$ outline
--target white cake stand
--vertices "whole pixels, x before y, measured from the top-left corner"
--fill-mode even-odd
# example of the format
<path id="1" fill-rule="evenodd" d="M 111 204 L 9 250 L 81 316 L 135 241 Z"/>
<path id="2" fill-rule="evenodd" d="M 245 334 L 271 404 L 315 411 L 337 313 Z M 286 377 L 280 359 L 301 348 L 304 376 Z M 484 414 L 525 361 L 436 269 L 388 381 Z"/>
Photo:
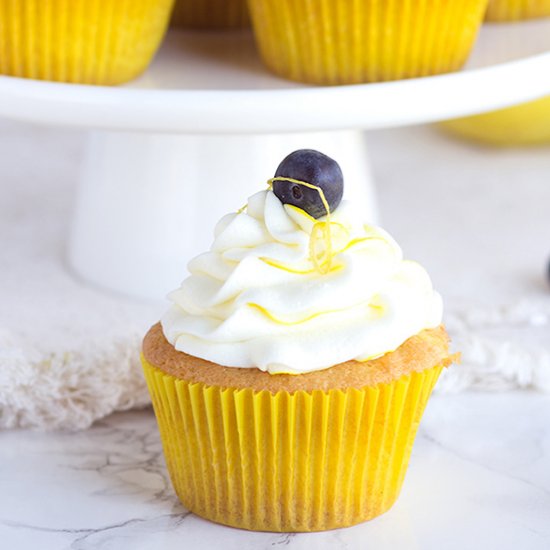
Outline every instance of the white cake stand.
<path id="1" fill-rule="evenodd" d="M 334 87 L 311 87 L 292 83 L 272 76 L 264 69 L 254 49 L 250 33 L 170 33 L 154 63 L 140 79 L 118 88 L 60 84 L 0 76 L 0 115 L 34 122 L 90 128 L 90 143 L 82 175 L 69 251 L 72 268 L 89 282 L 141 297 L 157 299 L 179 284 L 189 258 L 209 247 L 214 224 L 223 213 L 240 208 L 247 196 L 263 187 L 281 159 L 292 150 L 305 147 L 318 149 L 337 159 L 345 172 L 346 195 L 364 204 L 366 216 L 376 220 L 376 206 L 362 130 L 441 120 L 495 109 L 550 95 L 550 20 L 510 25 L 485 26 L 467 69 L 453 74 L 396 82 Z"/>

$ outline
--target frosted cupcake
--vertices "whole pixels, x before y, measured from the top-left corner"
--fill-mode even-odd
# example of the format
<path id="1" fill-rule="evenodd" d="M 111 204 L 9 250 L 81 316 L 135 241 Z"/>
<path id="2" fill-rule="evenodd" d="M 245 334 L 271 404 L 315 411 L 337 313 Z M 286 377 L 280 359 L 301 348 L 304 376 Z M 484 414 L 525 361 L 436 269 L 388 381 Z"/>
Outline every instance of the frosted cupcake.
<path id="1" fill-rule="evenodd" d="M 251 196 L 244 208 L 219 220 L 211 250 L 189 262 L 190 276 L 169 296 L 174 305 L 143 339 L 143 364 L 159 425 L 170 475 L 178 496 L 188 509 L 210 520 L 244 529 L 275 531 L 315 531 L 352 525 L 375 517 L 390 508 L 400 492 L 418 425 L 429 395 L 443 367 L 452 361 L 448 349 L 448 338 L 441 324 L 442 303 L 421 265 L 403 260 L 400 248 L 384 230 L 365 224 L 352 204 L 342 201 L 342 176 L 336 162 L 316 151 L 304 150 L 293 153 L 282 162 L 270 189 Z"/>
<path id="2" fill-rule="evenodd" d="M 249 6 L 257 43 L 266 66 L 275 73 L 288 79 L 317 84 L 347 84 L 393 80 L 432 75 L 457 70 L 464 64 L 475 40 L 487 6 L 487 0 L 431 0 L 427 2 L 412 0 L 347 2 L 339 0 L 249 0 Z"/>
<path id="3" fill-rule="evenodd" d="M 131 80 L 145 70 L 157 49 L 167 27 L 173 0 L 75 0 L 69 2 L 61 0 L 0 0 L 0 41 L 2 52 L 0 59 L 0 74 L 46 80 L 76 83 L 113 85 Z"/>
<path id="4" fill-rule="evenodd" d="M 218 30 L 227 29 L 234 29 L 248 27 L 250 23 L 249 20 L 248 9 L 246 0 L 176 0 L 172 17 L 172 23 L 176 26 L 191 29 L 214 29 Z"/>
<path id="5" fill-rule="evenodd" d="M 490 0 L 486 16 L 487 21 L 513 21 L 550 16 L 550 0 Z"/>

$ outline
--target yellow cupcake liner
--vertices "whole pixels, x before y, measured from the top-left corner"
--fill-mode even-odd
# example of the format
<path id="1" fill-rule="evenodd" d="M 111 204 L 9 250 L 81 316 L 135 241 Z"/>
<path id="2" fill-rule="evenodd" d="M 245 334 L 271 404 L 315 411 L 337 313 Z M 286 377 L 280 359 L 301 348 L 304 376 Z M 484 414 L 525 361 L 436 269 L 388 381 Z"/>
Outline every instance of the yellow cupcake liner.
<path id="1" fill-rule="evenodd" d="M 316 531 L 348 526 L 374 518 L 390 508 L 400 492 L 418 426 L 429 396 L 443 367 L 439 366 L 403 377 L 391 383 L 360 389 L 354 389 L 288 393 L 217 387 L 187 382 L 164 373 L 142 358 L 144 370 L 161 434 L 167 465 L 176 493 L 187 508 L 198 515 L 218 523 L 246 529 L 264 531 Z"/>
<path id="2" fill-rule="evenodd" d="M 231 29 L 247 27 L 250 24 L 247 4 L 247 0 L 176 0 L 172 17 L 172 23 L 176 26 L 184 28 L 197 29 Z"/>
<path id="3" fill-rule="evenodd" d="M 465 62 L 474 42 L 487 5 L 487 0 L 397 0 L 385 2 L 372 0 L 249 0 L 249 6 L 257 43 L 265 63 L 273 72 L 289 79 L 318 84 L 346 84 L 392 80 L 431 75 L 456 70 Z"/>
<path id="4" fill-rule="evenodd" d="M 526 103 L 521 105 L 479 115 L 451 120 L 440 124 L 443 128 L 464 138 L 487 144 L 501 146 L 512 146 L 533 145 L 550 143 L 550 96 L 542 99 Z"/>
<path id="5" fill-rule="evenodd" d="M 550 16 L 550 0 L 490 0 L 486 16 L 487 20 L 496 22 L 513 21 Z"/>
<path id="6" fill-rule="evenodd" d="M 117 84 L 133 79 L 146 68 L 160 43 L 168 23 L 173 0 L 0 0 L 0 74 L 38 79 L 77 83 L 98 84 Z"/>

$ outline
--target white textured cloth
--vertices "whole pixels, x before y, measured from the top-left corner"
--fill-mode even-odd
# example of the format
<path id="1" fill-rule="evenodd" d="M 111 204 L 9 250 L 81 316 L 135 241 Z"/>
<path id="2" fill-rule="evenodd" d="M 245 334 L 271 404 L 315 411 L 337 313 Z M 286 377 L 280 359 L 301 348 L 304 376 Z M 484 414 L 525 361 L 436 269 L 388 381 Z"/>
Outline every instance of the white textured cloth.
<path id="1" fill-rule="evenodd" d="M 452 310 L 447 316 L 447 329 L 453 337 L 453 346 L 461 352 L 461 362 L 457 368 L 450 368 L 445 371 L 436 387 L 436 391 L 453 393 L 472 388 L 487 391 L 501 391 L 515 389 L 535 389 L 550 393 L 550 304 L 548 300 L 539 302 L 526 300 L 510 307 L 500 307 L 493 309 L 473 309 L 462 311 Z"/>
<path id="2" fill-rule="evenodd" d="M 149 402 L 139 363 L 140 340 L 144 332 L 162 312 L 162 307 L 147 305 L 88 286 L 71 274 L 65 261 L 65 249 L 70 228 L 72 204 L 84 142 L 84 134 L 3 122 L 0 126 L 0 148 L 2 161 L 0 176 L 0 427 L 24 426 L 45 429 L 79 429 L 114 411 L 143 406 Z"/>
<path id="3" fill-rule="evenodd" d="M 448 392 L 474 388 L 486 390 L 534 388 L 550 392 L 550 293 L 543 282 L 542 267 L 550 248 L 550 188 L 545 180 L 550 170 L 548 150 L 509 154 L 514 162 L 502 167 L 505 153 L 483 152 L 447 141 L 426 128 L 377 133 L 372 141 L 376 177 L 380 191 L 384 224 L 396 237 L 409 257 L 420 260 L 434 277 L 435 285 L 447 299 L 446 321 L 456 349 L 462 351 L 462 364 L 445 372 L 437 391 Z M 145 405 L 149 402 L 139 363 L 140 340 L 147 327 L 158 319 L 165 306 L 146 304 L 88 286 L 73 276 L 66 267 L 64 249 L 70 226 L 70 215 L 85 134 L 3 122 L 0 126 L 0 317 L 0 427 L 24 426 L 45 429 L 81 429 L 111 412 Z M 519 179 L 529 161 L 531 178 Z M 501 159 L 502 171 L 494 171 L 495 154 Z M 521 200 L 516 196 L 521 181 Z"/>

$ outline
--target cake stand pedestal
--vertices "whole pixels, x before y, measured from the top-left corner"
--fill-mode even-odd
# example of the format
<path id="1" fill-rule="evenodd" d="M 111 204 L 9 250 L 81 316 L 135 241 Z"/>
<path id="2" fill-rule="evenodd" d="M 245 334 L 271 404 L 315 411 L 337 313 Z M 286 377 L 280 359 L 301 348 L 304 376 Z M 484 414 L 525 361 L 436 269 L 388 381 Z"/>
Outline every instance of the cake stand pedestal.
<path id="1" fill-rule="evenodd" d="M 69 249 L 70 264 L 79 275 L 100 285 L 135 295 L 155 298 L 176 286 L 184 276 L 188 259 L 208 249 L 212 241 L 214 225 L 222 215 L 245 205 L 247 197 L 264 188 L 279 162 L 291 151 L 302 148 L 318 149 L 338 160 L 346 175 L 346 193 L 364 206 L 365 219 L 376 220 L 375 199 L 369 169 L 364 133 L 354 130 L 343 131 L 283 134 L 180 135 L 147 133 L 102 132 L 96 131 L 92 133 L 82 173 Z"/>
<path id="2" fill-rule="evenodd" d="M 185 275 L 185 264 L 193 255 L 209 248 L 214 224 L 224 213 L 241 208 L 247 196 L 261 189 L 284 156 L 298 148 L 317 148 L 339 161 L 345 175 L 345 196 L 363 204 L 366 219 L 376 220 L 376 202 L 362 130 L 436 121 L 489 111 L 550 95 L 550 19 L 511 25 L 485 25 L 468 67 L 462 72 L 403 81 L 350 86 L 312 87 L 289 82 L 272 76 L 261 66 L 250 33 L 170 33 L 151 67 L 137 80 L 123 87 L 84 86 L 0 77 L 0 115 L 35 122 L 90 128 L 90 142 L 83 168 L 69 248 L 70 263 L 74 271 L 91 283 L 144 298 L 159 299 L 178 284 Z"/>

